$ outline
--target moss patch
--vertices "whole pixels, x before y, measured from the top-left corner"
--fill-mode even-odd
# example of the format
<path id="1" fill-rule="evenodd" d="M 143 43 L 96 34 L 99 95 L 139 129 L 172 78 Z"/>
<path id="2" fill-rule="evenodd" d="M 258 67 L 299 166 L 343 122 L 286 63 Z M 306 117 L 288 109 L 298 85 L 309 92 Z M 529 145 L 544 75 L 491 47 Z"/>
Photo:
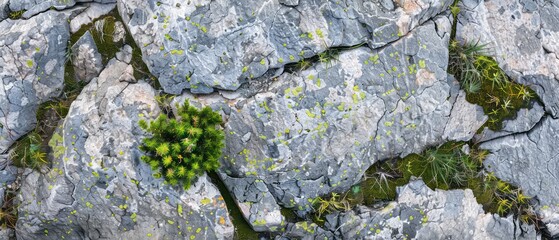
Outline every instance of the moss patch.
<path id="1" fill-rule="evenodd" d="M 488 153 L 486 150 L 471 149 L 468 155 L 461 150 L 466 143 L 460 142 L 448 142 L 438 147 L 429 149 L 420 154 L 412 154 L 405 157 L 376 163 L 367 170 L 362 182 L 354 186 L 347 192 L 343 194 L 337 194 L 336 202 L 344 203 L 348 202 L 352 207 L 359 204 L 372 205 L 384 201 L 395 200 L 397 187 L 407 184 L 412 176 L 419 177 L 432 189 L 441 189 L 446 190 L 471 188 L 478 202 L 483 205 L 485 211 L 505 216 L 511 214 L 523 221 L 532 224 L 538 221 L 535 215 L 531 204 L 532 200 L 524 195 L 521 190 L 497 178 L 491 173 L 484 172 L 483 161 Z M 314 208 L 319 209 L 320 205 Z"/>

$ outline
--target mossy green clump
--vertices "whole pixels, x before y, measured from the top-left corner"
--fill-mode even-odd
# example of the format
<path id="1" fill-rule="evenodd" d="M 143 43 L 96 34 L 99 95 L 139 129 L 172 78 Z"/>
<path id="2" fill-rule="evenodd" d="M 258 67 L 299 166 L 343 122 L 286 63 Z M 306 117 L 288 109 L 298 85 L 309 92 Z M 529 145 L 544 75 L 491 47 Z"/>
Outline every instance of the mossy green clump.
<path id="1" fill-rule="evenodd" d="M 144 139 L 141 149 L 147 153 L 147 155 L 142 156 L 142 160 L 148 163 L 157 174 L 163 176 L 168 183 L 174 185 L 180 182 L 184 184 L 184 188 L 188 189 L 195 178 L 207 171 L 215 171 L 219 166 L 219 161 L 224 145 L 224 135 L 223 131 L 217 128 L 222 122 L 221 115 L 213 111 L 208 106 L 200 110 L 190 105 L 187 99 L 182 106 L 177 105 L 177 114 L 176 118 L 170 118 L 166 114 L 162 114 L 156 119 L 148 123 L 144 120 L 140 120 L 139 125 L 141 128 L 152 134 L 152 136 Z"/>
<path id="2" fill-rule="evenodd" d="M 522 108 L 529 108 L 531 103 L 536 97 L 535 92 L 527 86 L 512 82 L 502 69 L 498 65 L 494 58 L 487 55 L 487 51 L 485 45 L 481 45 L 477 43 L 469 43 L 461 44 L 452 39 L 449 48 L 449 73 L 453 74 L 461 84 L 462 88 L 466 91 L 466 99 L 470 102 L 482 106 L 484 113 L 489 116 L 489 120 L 482 126 L 481 130 L 485 127 L 495 131 L 502 129 L 502 122 L 507 119 L 514 119 L 518 110 Z"/>

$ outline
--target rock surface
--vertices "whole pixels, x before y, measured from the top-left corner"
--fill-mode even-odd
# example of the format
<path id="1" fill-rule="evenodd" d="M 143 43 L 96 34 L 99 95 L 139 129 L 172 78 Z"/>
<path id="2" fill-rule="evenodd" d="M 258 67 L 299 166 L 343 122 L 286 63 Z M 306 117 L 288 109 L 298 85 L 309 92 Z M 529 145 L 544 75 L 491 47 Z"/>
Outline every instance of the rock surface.
<path id="1" fill-rule="evenodd" d="M 159 1 L 151 0 L 119 0 L 117 5 L 120 13 L 136 42 L 141 49 L 146 63 L 152 74 L 158 77 L 164 90 L 172 94 L 179 94 L 186 88 L 195 93 L 208 93 L 216 89 L 235 90 L 249 79 L 260 77 L 269 70 L 281 68 L 286 64 L 317 55 L 329 48 L 341 46 L 351 46 L 366 43 L 376 48 L 396 40 L 420 24 L 447 9 L 452 1 L 410 0 L 399 1 L 397 5 L 379 3 L 374 1 L 360 2 L 326 1 L 316 0 L 282 1 L 273 0 L 269 1 L 212 1 L 206 0 L 185 2 L 176 0 Z"/>
<path id="2" fill-rule="evenodd" d="M 4 20 L 4 19 L 8 18 L 9 15 L 8 0 L 0 0 L 0 21 Z"/>
<path id="3" fill-rule="evenodd" d="M 116 4 L 102 4 L 92 3 L 87 5 L 87 9 L 71 19 L 70 24 L 70 29 L 71 33 L 76 33 L 82 26 L 90 23 L 94 20 L 102 16 L 107 14 L 115 8 Z"/>
<path id="4" fill-rule="evenodd" d="M 289 222 L 295 217 L 286 215 L 282 208 L 294 210 L 301 217 L 313 210 L 310 202 L 317 197 L 345 191 L 361 179 L 367 169 L 378 161 L 400 157 L 451 141 L 469 141 L 491 151 L 484 166 L 502 179 L 520 187 L 538 202 L 537 212 L 552 235 L 559 236 L 559 184 L 556 174 L 559 170 L 559 121 L 551 117 L 559 117 L 559 46 L 559 3 L 555 0 L 462 0 L 457 38 L 488 43 L 500 64 L 515 82 L 527 84 L 537 92 L 541 100 L 530 109 L 520 109 L 517 118 L 503 122 L 503 131 L 475 134 L 487 119 L 480 107 L 468 103 L 457 82 L 447 74 L 449 40 L 451 29 L 450 0 L 380 0 L 368 1 L 280 0 L 257 1 L 205 0 L 0 0 L 0 207 L 7 190 L 22 184 L 17 196 L 19 213 L 16 231 L 0 230 L 0 238 L 41 239 L 233 239 L 236 230 L 231 220 L 223 196 L 207 175 L 202 176 L 187 190 L 170 186 L 153 176 L 150 167 L 142 161 L 138 146 L 147 134 L 136 125 L 139 119 L 154 119 L 161 111 L 158 105 L 163 93 L 180 94 L 171 103 L 182 103 L 187 97 L 197 106 L 208 105 L 222 114 L 226 138 L 222 166 L 217 172 L 236 202 L 242 216 L 254 230 L 281 239 L 539 239 L 534 226 L 521 225 L 513 219 L 484 213 L 469 190 L 435 191 L 415 180 L 400 189 L 397 200 L 380 210 L 365 206 L 328 215 L 323 228 L 311 222 Z M 64 64 L 69 55 L 78 79 L 89 83 L 74 102 L 49 142 L 52 165 L 38 171 L 19 169 L 7 165 L 5 152 L 14 141 L 35 127 L 35 111 L 41 103 L 59 96 L 64 82 Z M 89 31 L 73 46 L 66 46 L 71 34 L 95 19 L 110 12 L 116 6 L 123 21 L 114 20 L 113 42 L 126 42 L 111 61 L 102 61 Z M 162 86 L 160 94 L 145 81 L 134 77 L 134 71 L 139 70 L 136 45 L 141 51 L 143 60 Z M 6 19 L 10 12 L 22 10 L 22 20 Z M 136 44 L 127 42 L 127 28 Z"/>
<path id="5" fill-rule="evenodd" d="M 336 191 L 345 191 L 359 180 L 367 168 L 379 160 L 422 151 L 425 146 L 436 145 L 447 141 L 442 127 L 449 123 L 452 105 L 458 94 L 455 83 L 446 75 L 448 34 L 443 33 L 450 30 L 450 23 L 446 17 L 440 17 L 415 29 L 405 37 L 380 50 L 373 50 L 363 47 L 345 51 L 328 62 L 318 63 L 303 71 L 282 74 L 278 77 L 263 80 L 261 92 L 243 99 L 239 94 L 222 91 L 218 94 L 196 97 L 185 93 L 174 102 L 182 102 L 186 97 L 222 111 L 226 120 L 226 147 L 220 172 L 225 184 L 236 198 L 239 206 L 249 206 L 243 215 L 255 229 L 281 227 L 279 218 L 272 224 L 267 220 L 276 217 L 281 206 L 300 210 L 302 214 L 310 209 L 309 200 Z M 479 123 L 455 129 L 453 133 L 467 141 L 479 127 Z M 454 105 L 456 113 L 453 119 L 460 119 L 462 113 L 478 109 L 461 101 Z"/>
<path id="6" fill-rule="evenodd" d="M 397 201 L 392 202 L 382 209 L 376 210 L 362 206 L 348 212 L 328 215 L 326 218 L 325 229 L 320 229 L 315 225 L 299 223 L 292 227 L 297 235 L 302 230 L 306 230 L 306 235 L 303 239 L 342 239 L 538 239 L 533 226 L 521 225 L 511 217 L 506 218 L 484 213 L 482 206 L 478 204 L 470 189 L 445 191 L 429 189 L 420 179 L 399 188 Z M 293 235 L 293 231 L 288 231 L 287 238 Z"/>
<path id="7" fill-rule="evenodd" d="M 214 239 L 232 238 L 233 228 L 222 196 L 206 175 L 200 177 L 196 183 L 187 191 L 164 184 L 161 179 L 154 179 L 150 167 L 140 160 L 141 153 L 137 148 L 145 133 L 136 125 L 140 118 L 152 118 L 160 112 L 155 99 L 155 90 L 148 84 L 144 82 L 133 84 L 119 81 L 119 76 L 127 70 L 129 64 L 113 59 L 98 77 L 92 80 L 72 104 L 68 115 L 49 143 L 53 150 L 54 162 L 52 168 L 44 173 L 34 171 L 26 177 L 18 196 L 20 213 L 18 221 L 18 239 L 133 239 L 138 238 L 171 239 L 181 238 Z"/>
<path id="8" fill-rule="evenodd" d="M 107 3 L 115 3 L 115 0 L 9 0 L 9 7 L 10 11 L 24 11 L 22 18 L 28 19 L 36 15 L 51 9 L 61 10 L 73 7 L 78 3 L 88 2 Z"/>
<path id="9" fill-rule="evenodd" d="M 79 81 L 88 82 L 95 77 L 97 77 L 103 68 L 102 59 L 101 55 L 98 51 L 94 39 L 88 30 L 72 47 L 72 60 L 71 60 L 77 80 Z"/>
<path id="10" fill-rule="evenodd" d="M 533 1 L 515 0 L 499 0 L 491 1 L 469 0 L 460 2 L 461 11 L 457 28 L 457 38 L 475 42 L 487 43 L 503 69 L 517 82 L 528 85 L 534 89 L 543 101 L 546 111 L 555 117 L 559 117 L 559 67 L 559 18 L 559 4 L 555 1 L 537 0 Z"/>
<path id="11" fill-rule="evenodd" d="M 520 0 L 510 1 L 499 0 L 489 1 L 470 0 L 461 2 L 457 37 L 466 40 L 487 43 L 503 69 L 517 82 L 531 87 L 538 95 L 544 106 L 536 103 L 532 109 L 524 109 L 519 111 L 517 120 L 505 121 L 503 131 L 496 133 L 486 130 L 475 138 L 481 141 L 492 140 L 480 145 L 493 152 L 486 161 L 486 168 L 504 180 L 521 187 L 528 195 L 537 197 L 539 204 L 538 214 L 543 220 L 552 235 L 559 236 L 559 210 L 557 198 L 557 181 L 556 174 L 559 170 L 556 166 L 559 161 L 557 154 L 557 121 L 552 119 L 559 117 L 559 48 L 559 19 L 559 5 L 557 1 L 545 1 L 541 0 L 529 1 Z"/>
<path id="12" fill-rule="evenodd" d="M 467 141 L 471 139 L 475 134 L 478 129 L 487 121 L 488 117 L 484 113 L 482 107 L 474 104 L 472 104 L 466 101 L 466 93 L 461 90 L 457 97 L 452 109 L 450 119 L 445 128 L 444 132 L 443 137 L 451 141 Z"/>
<path id="13" fill-rule="evenodd" d="M 5 152 L 13 142 L 34 128 L 36 121 L 36 111 L 39 104 L 59 95 L 63 87 L 65 55 L 69 33 L 66 14 L 51 12 L 41 14 L 29 20 L 5 20 L 0 23 L 0 122 L 0 153 Z"/>
<path id="14" fill-rule="evenodd" d="M 557 175 L 559 172 L 559 140 L 557 137 L 559 133 L 559 121 L 548 116 L 543 118 L 544 119 L 529 132 L 504 137 L 484 143 L 480 147 L 491 151 L 484 164 L 489 171 L 495 172 L 496 176 L 515 185 L 520 187 L 528 196 L 535 197 L 538 201 L 538 212 L 540 216 L 547 225 L 548 229 L 552 235 L 559 236 L 559 179 Z"/>

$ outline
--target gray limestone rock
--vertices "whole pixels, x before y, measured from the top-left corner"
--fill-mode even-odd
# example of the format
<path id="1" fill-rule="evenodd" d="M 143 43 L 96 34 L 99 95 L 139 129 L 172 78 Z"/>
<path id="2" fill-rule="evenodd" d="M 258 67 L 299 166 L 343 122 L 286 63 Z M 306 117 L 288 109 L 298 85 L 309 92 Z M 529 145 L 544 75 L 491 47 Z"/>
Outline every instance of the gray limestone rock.
<path id="1" fill-rule="evenodd" d="M 66 46 L 69 39 L 68 23 L 64 14 L 53 12 L 48 12 L 27 20 L 5 20 L 0 23 L 0 125 L 0 153 L 5 152 L 12 143 L 32 129 L 36 123 L 35 114 L 38 105 L 60 94 L 63 86 L 64 76 L 64 69 Z"/>
<path id="2" fill-rule="evenodd" d="M 16 230 L 7 228 L 5 229 L 0 229 L 0 239 L 2 239 L 9 240 L 16 239 L 15 232 L 15 231 Z"/>
<path id="3" fill-rule="evenodd" d="M 265 231 L 272 232 L 280 231 L 284 228 L 286 223 L 284 218 L 280 211 L 280 207 L 276 202 L 273 195 L 269 194 L 266 184 L 261 180 L 254 177 L 238 178 L 233 178 L 221 173 L 220 176 L 223 181 L 228 183 L 227 185 L 229 192 L 231 192 L 243 216 L 247 217 L 246 220 L 252 227 L 256 231 L 261 232 Z"/>
<path id="4" fill-rule="evenodd" d="M 533 226 L 522 225 L 511 216 L 503 218 L 495 214 L 484 213 L 481 205 L 477 203 L 470 189 L 445 191 L 441 190 L 431 190 L 420 180 L 415 180 L 404 186 L 399 188 L 397 200 L 390 203 L 382 209 L 375 210 L 364 206 L 359 206 L 351 211 L 331 214 L 326 217 L 325 230 L 309 224 L 299 225 L 298 231 L 306 230 L 306 239 L 345 239 L 476 239 L 539 239 Z M 291 236 L 293 231 L 289 228 L 285 236 Z M 327 236 L 324 231 L 329 231 L 334 237 Z"/>
<path id="5" fill-rule="evenodd" d="M 73 7 L 78 3 L 93 2 L 105 4 L 110 3 L 115 3 L 117 0 L 10 0 L 9 3 L 9 9 L 12 11 L 25 11 L 22 16 L 23 19 L 27 19 L 31 18 L 36 15 L 46 11 L 50 9 L 62 10 L 67 9 Z"/>
<path id="6" fill-rule="evenodd" d="M 8 6 L 9 0 L 0 0 L 0 21 L 1 21 L 8 18 L 9 14 L 9 10 Z"/>
<path id="7" fill-rule="evenodd" d="M 305 70 L 282 74 L 276 78 L 258 80 L 263 90 L 245 97 L 224 91 L 204 96 L 196 96 L 186 93 L 176 99 L 179 103 L 187 98 L 221 111 L 225 120 L 226 144 L 220 174 L 225 184 L 234 194 L 238 205 L 249 205 L 244 216 L 255 229 L 263 229 L 250 222 L 255 219 L 269 219 L 276 214 L 279 205 L 305 213 L 311 209 L 309 200 L 336 191 L 344 191 L 361 179 L 366 169 L 379 160 L 421 152 L 425 147 L 444 143 L 444 128 L 450 120 L 452 106 L 458 94 L 453 81 L 447 75 L 446 70 L 448 58 L 448 34 L 437 34 L 451 29 L 447 17 L 442 17 L 415 29 L 403 38 L 380 50 L 374 50 L 364 47 L 344 51 L 329 62 L 318 63 Z M 476 131 L 479 126 L 475 124 L 461 130 L 468 134 Z M 246 198 L 258 194 L 275 198 Z M 467 107 L 463 104 L 456 109 Z M 251 209 L 261 209 L 257 213 Z"/>
<path id="8" fill-rule="evenodd" d="M 96 45 L 91 34 L 88 30 L 72 47 L 72 57 L 71 62 L 74 67 L 75 74 L 78 81 L 88 82 L 95 77 L 97 77 L 101 71 L 103 67 L 101 54 L 99 53 Z"/>
<path id="9" fill-rule="evenodd" d="M 76 16 L 71 19 L 70 24 L 70 29 L 71 33 L 75 33 L 79 30 L 81 26 L 91 23 L 94 20 L 102 16 L 107 14 L 115 8 L 116 4 L 104 4 L 92 3 L 88 4 L 86 10 L 82 12 Z"/>
<path id="10" fill-rule="evenodd" d="M 125 45 L 120 51 L 116 53 L 116 58 L 121 61 L 129 64 L 132 58 L 132 49 L 129 45 Z"/>
<path id="11" fill-rule="evenodd" d="M 405 38 L 379 51 L 363 47 L 343 52 L 332 62 L 322 63 L 297 73 L 286 73 L 271 82 L 267 92 L 260 93 L 245 100 L 237 99 L 236 109 L 231 111 L 226 127 L 226 147 L 221 171 L 232 177 L 255 177 L 262 180 L 281 205 L 302 210 L 309 210 L 309 199 L 335 191 L 344 191 L 357 182 L 368 167 L 377 161 L 396 156 L 422 151 L 425 146 L 443 143 L 443 128 L 448 122 L 451 108 L 449 83 L 446 72 L 447 60 L 447 37 L 441 38 L 435 33 L 435 24 L 431 22 L 415 30 Z M 246 141 L 248 132 L 251 137 Z"/>
<path id="12" fill-rule="evenodd" d="M 146 134 L 138 125 L 139 118 L 154 119 L 160 111 L 155 98 L 155 91 L 148 83 L 141 81 L 135 84 L 119 81 L 119 77 L 129 67 L 126 63 L 112 59 L 98 77 L 93 79 L 84 89 L 72 105 L 67 116 L 48 144 L 52 147 L 53 166 L 42 173 L 35 171 L 28 175 L 23 182 L 18 195 L 18 209 L 20 213 L 18 220 L 18 239 L 150 239 L 176 239 L 180 238 L 213 239 L 231 239 L 234 231 L 222 196 L 206 175 L 201 176 L 186 192 L 181 187 L 165 185 L 162 179 L 155 179 L 149 166 L 139 159 L 142 154 L 138 149 L 141 140 Z"/>
<path id="13" fill-rule="evenodd" d="M 118 21 L 116 21 L 114 27 L 113 38 L 113 42 L 115 42 L 124 41 L 126 36 L 126 30 L 122 22 Z"/>
<path id="14" fill-rule="evenodd" d="M 217 89 L 235 90 L 248 81 L 259 77 L 270 71 L 274 72 L 287 64 L 317 55 L 332 47 L 351 46 L 367 43 L 375 48 L 381 47 L 407 34 L 415 27 L 446 10 L 451 1 L 411 0 L 398 1 L 395 6 L 391 3 L 373 1 L 355 2 L 312 0 L 233 1 L 229 0 L 217 1 L 193 1 L 119 0 L 117 6 L 126 26 L 142 51 L 144 59 L 151 73 L 158 77 L 165 92 L 179 95 L 185 88 L 194 93 L 209 93 Z"/>
<path id="15" fill-rule="evenodd" d="M 546 116 L 529 132 L 507 136 L 483 143 L 480 147 L 488 150 L 492 152 L 487 158 L 484 163 L 487 170 L 495 173 L 496 176 L 521 188 L 527 196 L 535 197 L 538 200 L 537 211 L 542 220 L 546 225 L 553 236 L 559 236 L 559 179 L 557 175 L 559 171 L 559 140 L 559 120 Z"/>
<path id="16" fill-rule="evenodd" d="M 469 41 L 479 41 L 487 44 L 501 66 L 515 81 L 529 86 L 537 92 L 544 104 L 546 111 L 555 117 L 559 117 L 559 98 L 556 97 L 559 92 L 559 39 L 559 4 L 553 1 L 537 0 L 533 1 L 515 0 L 498 0 L 492 1 L 470 0 L 460 6 L 459 22 L 457 28 L 457 37 Z"/>
<path id="17" fill-rule="evenodd" d="M 451 112 L 450 119 L 445 128 L 444 132 L 443 137 L 451 141 L 467 141 L 471 139 L 475 134 L 478 129 L 487 121 L 488 117 L 484 113 L 482 107 L 474 104 L 472 104 L 466 101 L 466 93 L 461 90 L 454 104 Z"/>

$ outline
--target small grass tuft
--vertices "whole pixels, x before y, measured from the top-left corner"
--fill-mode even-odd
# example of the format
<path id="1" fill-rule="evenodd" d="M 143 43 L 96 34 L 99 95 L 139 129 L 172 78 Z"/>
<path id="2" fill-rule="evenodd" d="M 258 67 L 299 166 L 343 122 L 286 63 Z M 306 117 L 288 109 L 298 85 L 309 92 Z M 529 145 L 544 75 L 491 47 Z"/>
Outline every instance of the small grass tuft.
<path id="1" fill-rule="evenodd" d="M 24 12 L 25 14 L 25 10 L 21 10 L 17 11 L 9 12 L 8 17 L 13 20 L 21 19 L 21 18 L 23 14 Z"/>

